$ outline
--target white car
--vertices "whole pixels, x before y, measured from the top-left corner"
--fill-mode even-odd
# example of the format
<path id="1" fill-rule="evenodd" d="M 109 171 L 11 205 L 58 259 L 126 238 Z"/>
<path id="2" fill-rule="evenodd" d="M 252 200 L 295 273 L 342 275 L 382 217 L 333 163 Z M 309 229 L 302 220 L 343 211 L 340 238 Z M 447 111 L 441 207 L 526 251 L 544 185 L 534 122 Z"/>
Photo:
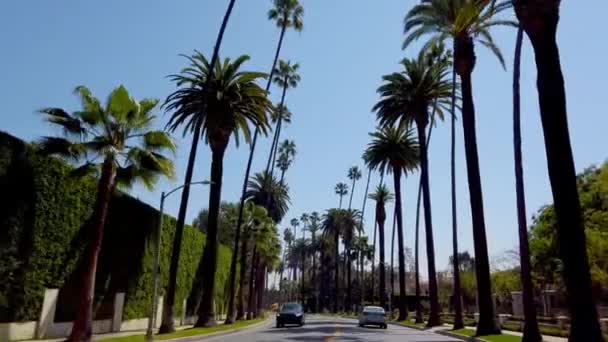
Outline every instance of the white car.
<path id="1" fill-rule="evenodd" d="M 359 317 L 359 326 L 362 327 L 366 325 L 375 325 L 385 329 L 387 328 L 386 318 L 386 314 L 385 310 L 381 307 L 377 306 L 365 306 Z"/>

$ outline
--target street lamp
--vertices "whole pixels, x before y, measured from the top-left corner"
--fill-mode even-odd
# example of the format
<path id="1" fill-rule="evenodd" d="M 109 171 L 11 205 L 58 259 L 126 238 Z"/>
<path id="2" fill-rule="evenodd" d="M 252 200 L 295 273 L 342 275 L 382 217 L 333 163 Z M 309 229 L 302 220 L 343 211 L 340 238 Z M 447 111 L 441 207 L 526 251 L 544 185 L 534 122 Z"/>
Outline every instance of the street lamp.
<path id="1" fill-rule="evenodd" d="M 209 181 L 199 181 L 187 183 L 175 188 L 168 192 L 162 192 L 161 197 L 160 204 L 159 219 L 155 234 L 155 247 L 154 254 L 155 262 L 154 260 L 153 280 L 152 303 L 148 319 L 148 326 L 146 334 L 146 341 L 154 341 L 154 337 L 153 329 L 155 325 L 155 314 L 157 310 L 158 302 L 157 294 L 160 271 L 159 267 L 160 251 L 160 245 L 161 241 L 160 237 L 161 233 L 163 217 L 164 202 L 166 198 L 175 192 L 185 187 L 193 185 L 208 185 L 212 183 Z"/>

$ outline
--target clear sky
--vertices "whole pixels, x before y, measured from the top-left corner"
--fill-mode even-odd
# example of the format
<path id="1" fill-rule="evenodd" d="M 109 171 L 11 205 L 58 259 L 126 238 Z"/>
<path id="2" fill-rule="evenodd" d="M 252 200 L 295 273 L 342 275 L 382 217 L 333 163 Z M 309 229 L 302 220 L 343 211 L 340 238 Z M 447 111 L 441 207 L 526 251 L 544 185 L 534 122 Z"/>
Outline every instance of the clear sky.
<path id="1" fill-rule="evenodd" d="M 227 0 L 134 1 L 112 0 L 92 2 L 76 0 L 37 1 L 5 0 L 0 3 L 0 129 L 27 140 L 56 133 L 34 112 L 41 107 L 58 106 L 71 110 L 78 110 L 78 102 L 71 92 L 76 85 L 85 84 L 103 100 L 116 85 L 124 84 L 136 98 L 153 97 L 163 99 L 176 88 L 165 76 L 177 72 L 186 65 L 186 59 L 177 55 L 191 53 L 195 48 L 210 54 Z M 293 217 L 314 210 L 321 212 L 339 204 L 333 188 L 338 181 L 347 181 L 346 172 L 353 164 L 362 167 L 361 154 L 376 123 L 371 108 L 378 99 L 376 91 L 382 75 L 397 70 L 400 58 L 417 54 L 418 45 L 405 52 L 401 50 L 403 16 L 416 1 L 392 0 L 302 0 L 305 10 L 305 28 L 301 34 L 287 33 L 281 57 L 301 63 L 301 85 L 287 94 L 287 104 L 294 114 L 293 123 L 284 130 L 283 138 L 295 139 L 298 149 L 297 160 L 286 176 L 291 189 L 291 208 L 281 228 Z M 497 29 L 494 36 L 507 58 L 508 70 L 504 71 L 492 55 L 478 46 L 473 84 L 477 113 L 477 129 L 488 239 L 491 257 L 517 246 L 512 143 L 511 67 L 515 33 L 513 29 Z M 608 72 L 602 66 L 608 53 L 604 20 L 608 5 L 605 1 L 591 0 L 586 7 L 569 0 L 562 2 L 562 17 L 559 29 L 559 40 L 567 90 L 570 127 L 577 170 L 605 160 L 608 154 L 606 132 L 608 118 L 603 100 Z M 531 48 L 526 40 L 524 47 L 522 71 L 522 107 L 526 190 L 529 219 L 540 206 L 551 201 L 535 86 L 536 73 Z M 222 56 L 251 55 L 251 61 L 245 65 L 246 69 L 267 72 L 270 66 L 280 31 L 265 18 L 271 0 L 238 0 L 222 46 Z M 451 227 L 449 173 L 449 124 L 440 124 L 434 132 L 430 149 L 430 171 L 437 267 L 445 270 L 451 250 Z M 461 130 L 458 126 L 457 154 L 459 241 L 461 249 L 473 252 L 471 226 Z M 243 145 L 238 149 L 231 145 L 225 157 L 223 200 L 236 202 L 240 193 L 248 149 Z M 157 207 L 160 193 L 182 182 L 191 139 L 180 137 L 177 157 L 177 178 L 174 182 L 162 181 L 153 193 L 136 186 L 132 194 Z M 414 205 L 418 177 L 415 173 L 403 183 L 406 245 L 413 246 Z M 195 181 L 209 178 L 210 156 L 208 147 L 201 143 L 196 163 Z M 188 221 L 208 203 L 208 188 L 195 188 L 190 198 Z M 253 169 L 259 171 L 270 144 L 269 139 L 263 139 Z M 373 230 L 373 204 L 369 200 L 366 212 L 366 231 Z M 354 206 L 361 207 L 365 175 L 355 190 Z M 167 212 L 176 216 L 180 197 L 175 194 L 167 203 Z M 159 128 L 167 121 L 167 115 L 160 115 Z M 372 177 L 372 189 L 378 182 L 378 175 Z M 272 97 L 277 100 L 279 91 L 273 88 Z M 424 252 L 421 268 L 426 269 Z"/>

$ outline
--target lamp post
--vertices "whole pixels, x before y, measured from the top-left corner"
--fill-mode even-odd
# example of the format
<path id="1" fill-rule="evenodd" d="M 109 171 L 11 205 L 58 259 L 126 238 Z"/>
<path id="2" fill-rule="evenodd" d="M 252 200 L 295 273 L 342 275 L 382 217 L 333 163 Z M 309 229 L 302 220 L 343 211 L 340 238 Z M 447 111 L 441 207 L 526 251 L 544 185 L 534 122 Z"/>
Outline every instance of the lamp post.
<path id="1" fill-rule="evenodd" d="M 158 293 L 158 286 L 160 271 L 159 265 L 160 259 L 160 246 L 161 240 L 160 238 L 162 227 L 164 204 L 166 198 L 175 192 L 185 187 L 193 185 L 207 185 L 212 182 L 207 181 L 200 181 L 196 182 L 187 183 L 175 188 L 168 192 L 162 192 L 161 196 L 160 205 L 159 218 L 155 233 L 154 267 L 153 274 L 153 280 L 152 303 L 148 319 L 148 326 L 145 341 L 154 341 L 154 334 L 153 329 L 155 325 L 155 314 L 157 310 L 158 302 L 157 291 Z"/>

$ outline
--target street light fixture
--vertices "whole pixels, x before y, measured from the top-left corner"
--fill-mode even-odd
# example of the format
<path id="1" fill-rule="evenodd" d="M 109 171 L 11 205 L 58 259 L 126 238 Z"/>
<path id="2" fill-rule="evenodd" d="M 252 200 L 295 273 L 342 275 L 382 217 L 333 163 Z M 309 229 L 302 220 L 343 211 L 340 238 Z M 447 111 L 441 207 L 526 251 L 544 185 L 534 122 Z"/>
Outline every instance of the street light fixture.
<path id="1" fill-rule="evenodd" d="M 157 310 L 158 302 L 157 294 L 160 271 L 159 267 L 160 257 L 160 245 L 161 241 L 160 237 L 161 233 L 163 217 L 164 202 L 166 198 L 175 192 L 185 187 L 188 187 L 194 185 L 208 185 L 212 183 L 209 181 L 198 181 L 184 184 L 171 190 L 168 192 L 162 192 L 161 196 L 160 205 L 159 218 L 155 233 L 155 242 L 153 280 L 152 303 L 148 319 L 148 326 L 145 341 L 154 341 L 154 336 L 153 329 L 155 325 L 155 314 Z"/>

